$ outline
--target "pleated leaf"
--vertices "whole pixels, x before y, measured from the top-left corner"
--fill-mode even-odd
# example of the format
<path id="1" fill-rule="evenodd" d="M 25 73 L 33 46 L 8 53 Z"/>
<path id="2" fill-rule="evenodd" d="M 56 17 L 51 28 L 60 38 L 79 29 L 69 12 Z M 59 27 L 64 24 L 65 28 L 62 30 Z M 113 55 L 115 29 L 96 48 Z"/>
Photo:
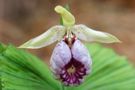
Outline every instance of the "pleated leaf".
<path id="1" fill-rule="evenodd" d="M 11 45 L 9 46 L 0 45 L 0 88 L 3 90 L 135 90 L 135 70 L 132 64 L 128 61 L 126 57 L 117 55 L 112 49 L 106 48 L 98 44 L 89 44 L 91 45 L 86 45 L 93 60 L 92 73 L 86 77 L 84 83 L 79 86 L 75 87 L 77 86 L 72 87 L 62 86 L 62 85 L 59 81 L 55 80 L 47 65 L 39 59 L 36 57 L 23 50 L 19 49 L 17 49 Z"/>
<path id="2" fill-rule="evenodd" d="M 0 58 L 0 66 L 1 70 L 0 75 L 1 73 L 1 78 L 2 90 L 39 90 L 59 90 L 60 83 L 53 78 L 52 74 L 47 66 L 40 60 L 36 57 L 22 50 L 18 50 L 12 46 L 9 46 L 1 53 Z"/>

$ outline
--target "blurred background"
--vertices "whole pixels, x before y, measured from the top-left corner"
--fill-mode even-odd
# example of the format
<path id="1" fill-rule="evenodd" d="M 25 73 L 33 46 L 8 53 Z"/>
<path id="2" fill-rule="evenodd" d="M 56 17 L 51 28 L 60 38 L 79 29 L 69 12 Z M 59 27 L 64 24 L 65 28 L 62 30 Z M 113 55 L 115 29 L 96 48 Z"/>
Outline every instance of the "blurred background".
<path id="1" fill-rule="evenodd" d="M 63 5 L 69 2 L 72 13 L 75 15 L 77 24 L 81 23 L 86 25 L 94 29 L 111 33 L 118 37 L 122 42 L 123 43 L 117 44 L 104 44 L 105 46 L 114 48 L 116 52 L 120 54 L 120 55 L 124 55 L 128 57 L 131 61 L 135 63 L 135 33 L 135 0 L 0 0 L 0 42 L 7 44 L 12 44 L 16 46 L 18 46 L 30 39 L 44 32 L 49 28 L 54 25 L 59 24 L 59 15 L 54 12 L 54 7 L 57 5 Z M 29 50 L 29 51 L 43 59 L 48 63 L 48 61 L 50 58 L 50 56 L 55 45 L 55 44 L 52 45 L 41 49 L 33 50 Z"/>

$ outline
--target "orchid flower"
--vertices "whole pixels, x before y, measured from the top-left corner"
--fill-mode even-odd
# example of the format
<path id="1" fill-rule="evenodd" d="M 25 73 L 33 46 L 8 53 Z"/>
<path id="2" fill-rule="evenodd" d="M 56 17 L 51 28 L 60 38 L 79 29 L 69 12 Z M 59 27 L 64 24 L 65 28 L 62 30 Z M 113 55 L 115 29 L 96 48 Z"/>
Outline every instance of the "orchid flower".
<path id="1" fill-rule="evenodd" d="M 103 43 L 110 43 L 119 42 L 121 41 L 114 36 L 108 33 L 103 32 L 94 30 L 90 28 L 83 24 L 75 25 L 75 17 L 67 10 L 64 7 L 60 6 L 56 6 L 55 9 L 56 12 L 61 15 L 63 21 L 63 25 L 56 25 L 52 27 L 47 31 L 44 33 L 28 41 L 19 47 L 20 48 L 25 48 L 36 49 L 44 47 L 49 45 L 57 41 L 58 41 L 58 43 L 54 49 L 50 62 L 52 71 L 57 78 L 58 79 L 65 85 L 71 85 L 69 86 L 77 85 L 81 84 L 84 80 L 84 76 L 89 75 L 92 69 L 92 60 L 88 51 L 81 41 L 90 42 L 94 42 L 92 41 Z"/>

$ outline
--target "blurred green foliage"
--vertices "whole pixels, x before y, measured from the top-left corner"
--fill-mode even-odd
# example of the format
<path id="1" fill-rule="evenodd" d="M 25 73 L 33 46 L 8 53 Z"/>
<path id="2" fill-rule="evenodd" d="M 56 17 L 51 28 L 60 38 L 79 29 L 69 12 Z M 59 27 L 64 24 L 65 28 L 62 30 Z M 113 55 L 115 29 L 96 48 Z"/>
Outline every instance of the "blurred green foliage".
<path id="1" fill-rule="evenodd" d="M 86 77 L 84 83 L 79 86 L 75 87 L 71 87 L 63 86 L 59 81 L 55 80 L 55 79 L 48 67 L 44 62 L 33 55 L 24 50 L 18 49 L 11 45 L 7 46 L 1 44 L 0 47 L 0 86 L 2 90 L 135 90 L 135 70 L 131 63 L 129 63 L 127 59 L 125 57 L 117 55 L 112 49 L 106 48 L 98 44 L 90 44 L 86 45 L 92 57 L 93 61 L 92 73 Z"/>

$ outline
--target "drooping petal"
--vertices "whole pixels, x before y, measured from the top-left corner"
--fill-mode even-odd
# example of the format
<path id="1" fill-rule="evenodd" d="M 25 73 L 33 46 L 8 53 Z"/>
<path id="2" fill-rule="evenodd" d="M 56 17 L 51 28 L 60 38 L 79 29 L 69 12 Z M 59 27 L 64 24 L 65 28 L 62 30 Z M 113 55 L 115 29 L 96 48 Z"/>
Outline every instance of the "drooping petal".
<path id="1" fill-rule="evenodd" d="M 75 17 L 67 10 L 63 7 L 59 5 L 55 7 L 55 11 L 61 15 L 63 21 L 63 25 L 67 26 L 71 26 L 75 24 Z"/>
<path id="2" fill-rule="evenodd" d="M 84 45 L 78 40 L 76 40 L 73 45 L 71 49 L 72 53 L 74 59 L 80 62 L 84 65 L 84 69 L 85 68 L 89 71 L 87 72 L 91 71 L 90 68 L 91 70 L 92 60 L 88 51 Z"/>
<path id="3" fill-rule="evenodd" d="M 81 40 L 88 42 L 97 41 L 95 42 L 108 43 L 120 42 L 121 41 L 114 36 L 108 33 L 94 30 L 89 28 L 86 26 L 82 24 L 79 25 L 76 25 L 72 27 L 72 32 Z"/>
<path id="4" fill-rule="evenodd" d="M 70 59 L 71 61 L 71 53 L 70 49 L 67 44 L 63 41 L 62 41 L 58 43 L 55 48 L 52 54 L 50 62 L 51 66 L 53 71 L 57 74 L 60 73 L 58 74 L 62 73 L 58 71 L 61 71 L 66 64 L 69 63 Z"/>
<path id="5" fill-rule="evenodd" d="M 61 40 L 65 34 L 65 27 L 61 25 L 57 25 L 52 27 L 49 29 L 49 30 L 42 34 L 28 41 L 19 47 L 20 48 L 27 48 L 36 49 L 44 47 L 49 45 L 57 41 L 57 40 Z"/>

